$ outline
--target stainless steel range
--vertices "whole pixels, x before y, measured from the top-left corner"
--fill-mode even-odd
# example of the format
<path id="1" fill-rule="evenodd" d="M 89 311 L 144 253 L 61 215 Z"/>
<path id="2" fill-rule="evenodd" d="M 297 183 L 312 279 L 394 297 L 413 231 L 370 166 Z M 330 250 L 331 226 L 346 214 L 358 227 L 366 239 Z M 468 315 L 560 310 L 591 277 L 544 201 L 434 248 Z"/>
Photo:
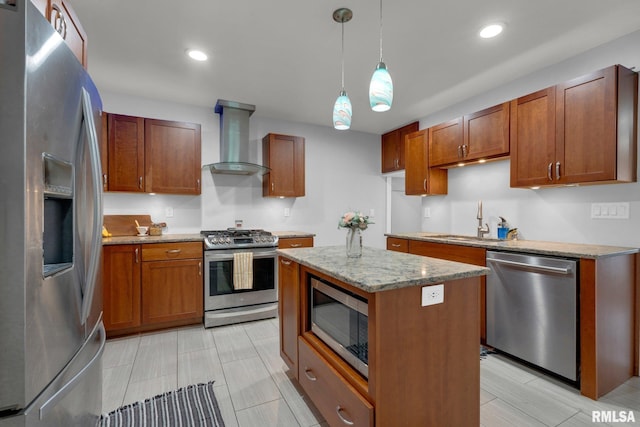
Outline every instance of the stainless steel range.
<path id="1" fill-rule="evenodd" d="M 205 327 L 211 327 L 268 318 L 276 317 L 278 300 L 277 289 L 277 255 L 278 237 L 264 230 L 230 228 L 225 230 L 201 231 L 205 244 L 204 321 Z"/>

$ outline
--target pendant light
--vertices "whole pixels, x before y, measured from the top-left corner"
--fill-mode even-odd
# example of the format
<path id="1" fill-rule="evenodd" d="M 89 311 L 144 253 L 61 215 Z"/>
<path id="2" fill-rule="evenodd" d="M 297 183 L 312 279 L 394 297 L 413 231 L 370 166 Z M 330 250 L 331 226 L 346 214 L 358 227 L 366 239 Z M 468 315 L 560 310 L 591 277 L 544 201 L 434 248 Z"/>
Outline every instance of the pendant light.
<path id="1" fill-rule="evenodd" d="M 345 130 L 349 129 L 351 125 L 352 109 L 351 102 L 344 88 L 344 23 L 350 21 L 353 15 L 351 10 L 347 8 L 341 8 L 333 11 L 333 17 L 334 21 L 341 23 L 342 31 L 341 77 L 342 81 L 342 85 L 340 93 L 334 105 L 333 112 L 333 124 L 335 129 L 340 130 Z"/>
<path id="2" fill-rule="evenodd" d="M 369 89 L 369 95 L 370 105 L 373 111 L 381 112 L 389 110 L 391 107 L 393 99 L 393 83 L 390 75 L 383 60 L 382 33 L 382 0 L 380 0 L 380 59 L 372 76 Z"/>

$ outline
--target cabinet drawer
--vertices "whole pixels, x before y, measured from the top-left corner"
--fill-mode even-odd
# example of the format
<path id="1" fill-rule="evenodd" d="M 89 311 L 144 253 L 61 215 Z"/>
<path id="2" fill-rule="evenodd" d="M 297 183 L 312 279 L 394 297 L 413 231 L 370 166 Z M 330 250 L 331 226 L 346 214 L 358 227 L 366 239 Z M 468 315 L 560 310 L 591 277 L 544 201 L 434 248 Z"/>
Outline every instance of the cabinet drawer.
<path id="1" fill-rule="evenodd" d="M 176 242 L 172 243 L 164 243 L 142 244 L 142 261 L 155 261 L 164 260 L 187 259 L 202 258 L 203 254 L 203 247 L 201 242 Z"/>
<path id="2" fill-rule="evenodd" d="M 374 407 L 350 385 L 340 375 L 325 359 L 300 337 L 298 343 L 299 370 L 298 374 L 299 382 L 305 391 L 326 420 L 329 425 L 342 425 L 373 426 L 374 418 Z"/>
<path id="3" fill-rule="evenodd" d="M 278 248 L 282 249 L 291 248 L 310 247 L 313 247 L 313 237 L 301 237 L 299 238 L 283 238 L 279 240 Z"/>
<path id="4" fill-rule="evenodd" d="M 408 245 L 408 241 L 407 239 L 403 239 L 388 237 L 387 240 L 387 250 L 392 250 L 400 252 L 405 252 L 406 254 L 409 250 Z"/>

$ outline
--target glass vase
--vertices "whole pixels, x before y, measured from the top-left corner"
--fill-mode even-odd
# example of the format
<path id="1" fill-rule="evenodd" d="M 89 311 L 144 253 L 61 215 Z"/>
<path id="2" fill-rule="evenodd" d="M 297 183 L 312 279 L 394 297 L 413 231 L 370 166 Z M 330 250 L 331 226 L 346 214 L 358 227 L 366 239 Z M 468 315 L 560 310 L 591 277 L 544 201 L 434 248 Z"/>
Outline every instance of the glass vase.
<path id="1" fill-rule="evenodd" d="M 346 240 L 346 249 L 347 257 L 352 258 L 358 258 L 362 256 L 362 234 L 360 228 L 348 228 Z"/>

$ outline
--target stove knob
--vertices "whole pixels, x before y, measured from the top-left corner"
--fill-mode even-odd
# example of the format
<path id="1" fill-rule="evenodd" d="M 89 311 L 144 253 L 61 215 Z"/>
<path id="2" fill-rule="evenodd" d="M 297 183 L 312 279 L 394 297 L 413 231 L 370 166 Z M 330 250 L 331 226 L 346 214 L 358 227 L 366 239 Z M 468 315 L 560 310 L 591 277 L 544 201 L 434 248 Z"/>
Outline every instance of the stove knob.
<path id="1" fill-rule="evenodd" d="M 215 245 L 216 243 L 217 245 L 218 241 L 217 237 L 215 237 L 211 239 L 211 243 Z"/>
<path id="2" fill-rule="evenodd" d="M 225 243 L 229 244 L 231 243 L 231 239 L 230 237 L 226 237 L 225 242 Z"/>

